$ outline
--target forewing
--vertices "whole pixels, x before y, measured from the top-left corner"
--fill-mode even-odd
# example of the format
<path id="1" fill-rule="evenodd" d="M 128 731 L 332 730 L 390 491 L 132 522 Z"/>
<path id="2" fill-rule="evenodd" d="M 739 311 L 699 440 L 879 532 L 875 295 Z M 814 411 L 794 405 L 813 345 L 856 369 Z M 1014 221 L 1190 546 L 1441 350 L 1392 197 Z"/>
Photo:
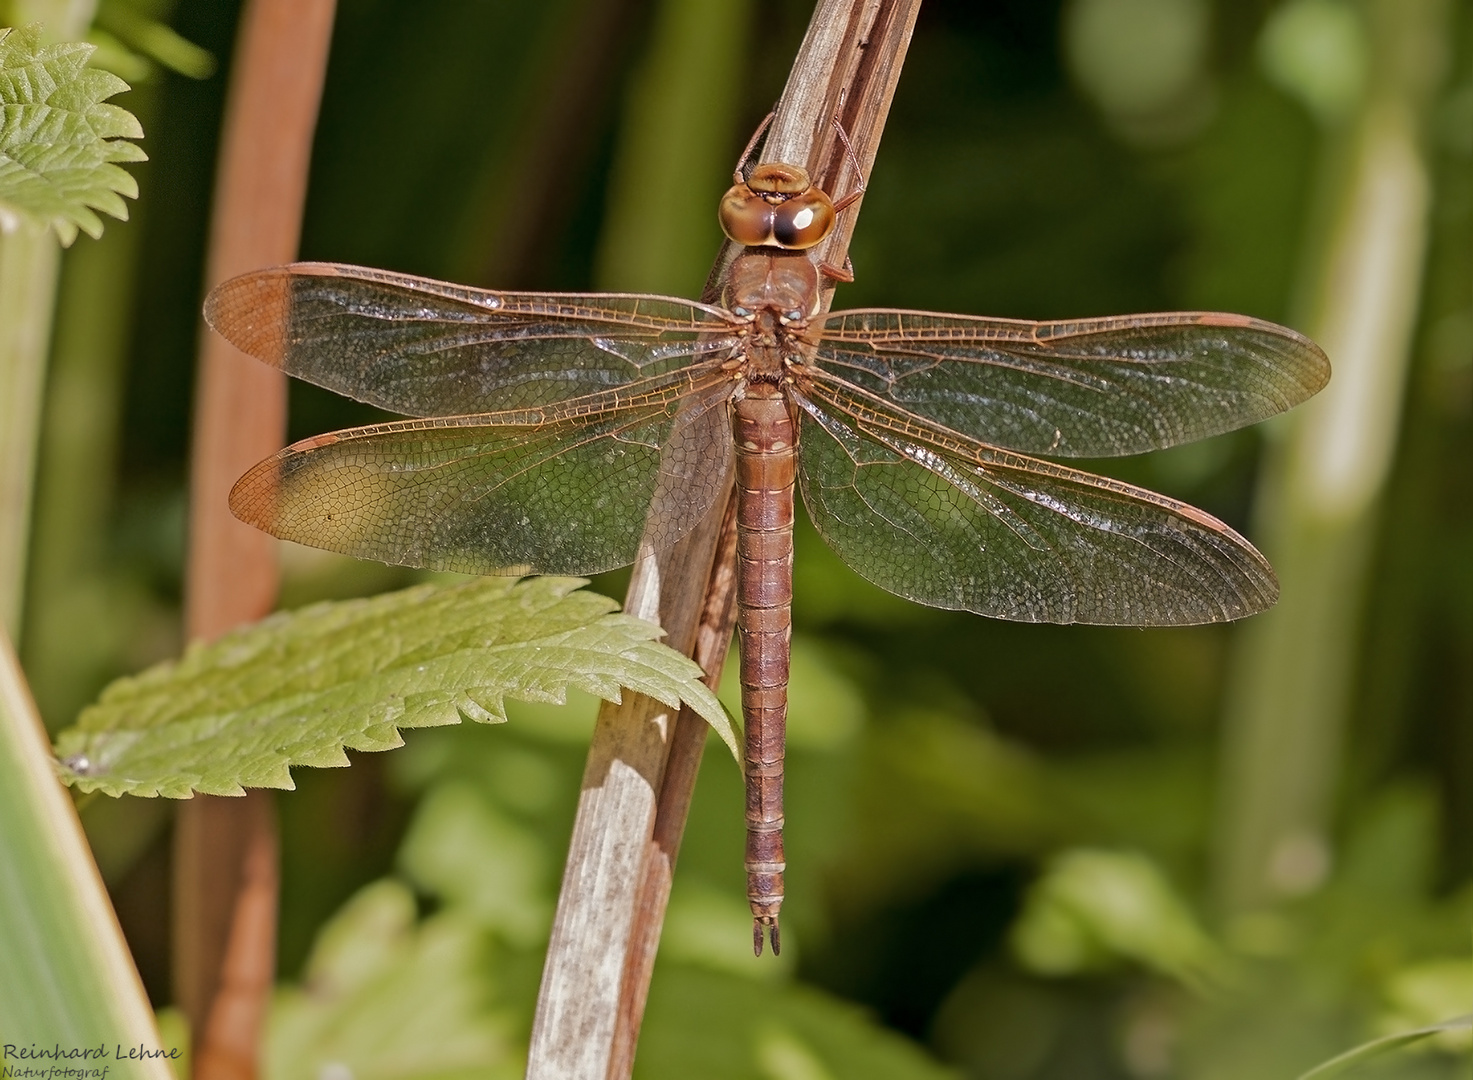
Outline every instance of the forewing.
<path id="1" fill-rule="evenodd" d="M 731 381 L 708 371 L 685 383 L 580 399 L 551 409 L 408 421 L 347 430 L 298 443 L 259 463 L 236 483 L 229 501 L 238 518 L 281 538 L 366 559 L 468 573 L 591 574 L 632 562 L 644 544 L 658 550 L 673 544 L 704 516 L 723 487 L 731 450 L 724 422 Z"/>
<path id="2" fill-rule="evenodd" d="M 1187 625 L 1235 619 L 1268 608 L 1278 595 L 1271 567 L 1249 543 L 1222 523 L 1195 508 L 1119 482 L 987 447 L 930 425 L 909 421 L 886 406 L 844 407 L 819 384 L 793 395 L 803 409 L 799 446 L 799 475 L 804 501 L 816 529 L 848 565 L 883 589 L 925 604 L 1018 621 L 1120 625 Z"/>
<path id="3" fill-rule="evenodd" d="M 901 408 L 988 444 L 1024 453 L 1063 456 L 1113 456 L 1159 449 L 1226 432 L 1280 413 L 1316 393 L 1329 379 L 1329 363 L 1316 344 L 1291 329 L 1243 316 L 1212 313 L 1173 313 L 1045 323 L 989 319 L 894 310 L 859 310 L 835 313 L 811 331 L 819 367 Z"/>
<path id="4" fill-rule="evenodd" d="M 587 295 L 488 291 L 374 269 L 334 264 L 298 263 L 237 276 L 214 289 L 206 300 L 205 315 L 210 325 L 239 348 L 299 378 L 394 412 L 415 416 L 464 414 L 529 408 L 591 394 L 669 372 L 700 358 L 730 354 L 729 324 L 722 310 L 674 298 L 615 294 Z"/>

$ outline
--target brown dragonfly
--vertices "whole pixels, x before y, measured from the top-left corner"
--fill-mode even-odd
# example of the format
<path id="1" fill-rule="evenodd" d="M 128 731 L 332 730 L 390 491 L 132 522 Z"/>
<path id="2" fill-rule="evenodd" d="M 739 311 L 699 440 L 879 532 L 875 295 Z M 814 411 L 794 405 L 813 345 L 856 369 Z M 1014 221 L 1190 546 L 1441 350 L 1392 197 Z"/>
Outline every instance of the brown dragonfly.
<path id="1" fill-rule="evenodd" d="M 849 566 L 880 587 L 922 604 L 1029 622 L 1180 626 L 1236 619 L 1270 607 L 1278 586 L 1268 562 L 1230 527 L 1188 504 L 1039 457 L 1130 455 L 1215 435 L 1272 416 L 1308 398 L 1328 381 L 1329 363 L 1313 341 L 1275 324 L 1233 314 L 1176 312 L 1041 323 L 878 308 L 819 314 L 820 272 L 809 255 L 853 196 L 834 202 L 799 167 L 776 164 L 738 172 L 719 212 L 727 236 L 746 247 L 730 266 L 718 306 L 656 295 L 500 292 L 345 265 L 306 262 L 247 274 L 220 285 L 205 302 L 208 323 L 243 350 L 299 378 L 415 419 L 339 431 L 299 442 L 255 466 L 234 487 L 229 504 L 239 518 L 282 538 L 381 562 L 472 573 L 594 574 L 678 542 L 714 507 L 735 463 L 738 504 L 738 624 L 747 783 L 746 864 L 757 954 L 766 932 L 779 952 L 778 912 L 783 898 L 782 800 L 795 485 L 818 532 Z"/>

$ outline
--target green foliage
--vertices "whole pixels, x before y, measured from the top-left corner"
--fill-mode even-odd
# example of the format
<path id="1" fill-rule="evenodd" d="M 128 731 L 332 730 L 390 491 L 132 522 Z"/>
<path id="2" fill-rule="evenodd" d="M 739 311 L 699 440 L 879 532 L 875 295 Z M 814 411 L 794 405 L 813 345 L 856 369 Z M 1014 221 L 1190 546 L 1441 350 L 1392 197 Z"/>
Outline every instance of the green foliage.
<path id="1" fill-rule="evenodd" d="M 1412 1029 L 1437 1028 L 1439 1020 L 1473 1003 L 1473 964 L 1462 958 L 1431 960 L 1414 964 L 1399 971 L 1387 981 L 1383 991 L 1389 1009 L 1378 1025 L 1390 1036 Z M 1473 1016 L 1462 1023 L 1450 1025 L 1442 1031 L 1436 1041 L 1439 1046 L 1451 1052 L 1473 1050 Z"/>
<path id="2" fill-rule="evenodd" d="M 1343 120 L 1356 105 L 1364 91 L 1369 61 L 1365 26 L 1355 6 L 1333 0 L 1292 0 L 1276 9 L 1260 37 L 1259 54 L 1266 74 L 1278 85 L 1297 98 L 1323 123 L 1333 124 Z"/>
<path id="3" fill-rule="evenodd" d="M 529 722 L 549 707 L 517 705 L 505 738 L 473 740 L 465 730 L 418 731 L 389 763 L 397 782 L 423 791 L 395 859 L 401 876 L 372 881 L 349 899 L 320 930 L 298 981 L 279 990 L 274 1004 L 265 1074 L 273 1080 L 320 1077 L 335 1062 L 366 1078 L 521 1076 L 541 961 L 556 898 L 561 853 L 579 783 L 582 748 L 565 727 Z M 636 1077 L 786 1080 L 940 1080 L 954 1075 L 910 1041 L 886 1029 L 861 1008 L 792 979 L 792 964 L 755 960 L 749 951 L 750 918 L 739 891 L 695 886 L 683 875 L 673 899 L 635 1066 Z M 433 915 L 417 916 L 416 894 L 431 898 Z M 583 699 L 556 711 L 590 711 L 594 703 Z M 728 824 L 740 835 L 740 814 L 731 813 Z"/>
<path id="4" fill-rule="evenodd" d="M 455 724 L 463 717 L 484 723 L 505 722 L 504 698 L 560 702 L 570 686 L 615 702 L 623 686 L 674 707 L 686 702 L 714 725 L 735 755 L 735 738 L 725 714 L 691 661 L 657 642 L 657 626 L 614 612 L 615 602 L 579 589 L 579 580 L 487 578 L 451 585 L 424 585 L 367 600 L 326 603 L 274 617 L 189 649 L 182 659 L 115 682 L 55 744 L 65 780 L 85 791 L 140 795 L 239 794 L 243 787 L 292 788 L 291 765 L 346 766 L 345 748 L 382 751 L 402 744 L 398 729 Z"/>
<path id="5" fill-rule="evenodd" d="M 1422 1028 L 1386 1036 L 1361 1045 L 1302 1074 L 1297 1080 L 1328 1080 L 1383 1054 L 1412 1045 L 1430 1037 L 1473 1030 L 1473 1013 Z"/>
<path id="6" fill-rule="evenodd" d="M 158 6 L 131 0 L 100 0 L 91 38 L 103 38 L 131 66 L 142 69 L 145 77 L 151 75 L 149 60 L 192 79 L 209 78 L 218 66 L 213 55 L 181 36 L 156 16 L 157 12 L 148 9 Z"/>
<path id="7" fill-rule="evenodd" d="M 1239 627 L 1147 632 L 1006 625 L 911 605 L 858 580 L 801 521 L 795 569 L 795 657 L 787 797 L 789 873 L 782 958 L 753 962 L 742 884 L 741 776 L 719 753 L 707 754 L 682 849 L 638 1068 L 655 1077 L 655 1048 L 703 1034 L 667 1028 L 671 1016 L 765 1067 L 841 1069 L 807 1027 L 767 1032 L 762 1065 L 743 1019 L 661 997 L 663 983 L 734 1006 L 769 986 L 860 1004 L 971 1076 L 993 1080 L 1286 1080 L 1359 1044 L 1466 1013 L 1473 818 L 1473 517 L 1473 3 L 1456 0 L 1443 99 L 1427 131 L 1434 197 L 1419 354 L 1373 572 L 1355 591 L 1359 652 L 1336 675 L 1354 717 L 1336 753 L 1336 816 L 1304 892 L 1230 919 L 1207 903 L 1223 814 L 1221 722 Z M 1356 59 L 1409 2 L 1031 4 L 926 1 L 863 208 L 853 251 L 857 281 L 839 287 L 838 303 L 1047 318 L 1182 308 L 1230 310 L 1292 322 L 1328 186 L 1350 163 L 1327 153 L 1377 74 Z M 630 87 L 617 72 L 650 70 L 648 36 L 609 37 L 602 70 L 574 42 L 590 8 L 575 2 L 410 5 L 361 0 L 340 6 L 304 224 L 303 253 L 499 287 L 589 289 L 611 240 L 609 175 L 640 159 L 614 118 Z M 406 734 L 407 748 L 351 770 L 306 770 L 283 800 L 282 967 L 299 1015 L 318 1000 L 298 974 L 324 918 L 396 866 L 431 907 L 386 936 L 407 954 L 442 932 L 480 953 L 468 990 L 484 994 L 482 1012 L 386 963 L 513 1058 L 523 1044 L 596 701 L 507 704 L 511 721 L 492 735 L 465 725 Z M 224 79 L 161 81 L 142 198 L 154 207 L 100 247 L 143 229 L 137 262 L 115 272 L 139 297 L 105 332 L 129 352 L 126 385 L 94 411 L 67 411 L 120 453 L 57 473 L 58 491 L 105 493 L 73 535 L 110 559 L 96 575 L 33 579 L 28 611 L 50 611 L 59 630 L 26 645 L 79 656 L 106 639 L 106 660 L 72 688 L 175 655 L 190 384 L 198 333 L 199 264 Z M 1099 965 L 1047 975 L 1023 967 L 1012 944 L 1063 852 L 1132 852 L 1226 956 L 1228 973 L 1206 992 L 1116 948 Z M 1109 112 L 1076 66 L 1067 20 L 1108 7 L 1208 9 L 1200 66 L 1148 117 Z M 704 185 L 703 229 L 736 154 L 778 92 L 812 4 L 764 5 L 761 44 L 743 62 L 735 121 L 659 126 L 677 174 L 651 164 L 634 240 L 662 233 L 677 184 Z M 1248 431 L 1177 451 L 1109 463 L 1114 474 L 1202 506 L 1259 541 L 1251 504 L 1274 433 Z M 132 944 L 156 1001 L 168 1000 L 157 826 L 125 825 L 120 811 L 159 803 L 94 799 L 85 813 L 104 871 L 133 901 Z M 293 604 L 405 586 L 400 572 L 293 551 L 286 569 Z M 1467 1030 L 1427 1037 L 1345 1079 L 1467 1080 Z M 382 418 L 366 408 L 301 385 L 293 389 L 292 439 Z M 232 6 L 181 0 L 171 24 L 221 58 L 231 54 Z M 367 1004 L 367 992 L 313 1005 L 318 1034 Z M 571 85 L 598 116 L 568 123 L 545 106 Z M 696 167 L 713 137 L 727 146 L 720 170 L 701 180 Z M 523 226 L 537 234 L 533 255 L 514 257 Z"/>
<path id="8" fill-rule="evenodd" d="M 720 1080 L 759 1077 L 763 1080 L 860 1080 L 867 1077 L 901 1080 L 941 1080 L 957 1075 L 926 1057 L 900 1037 L 880 1027 L 861 1010 L 814 989 L 790 983 L 773 985 L 696 968 L 668 965 L 660 970 L 652 988 L 634 1076 L 642 1078 L 700 1076 Z"/>
<path id="9" fill-rule="evenodd" d="M 365 1080 L 387 1077 L 510 1077 L 522 1075 L 506 1009 L 488 1004 L 496 983 L 485 968 L 494 947 L 484 928 L 461 912 L 445 911 L 419 923 L 413 894 L 403 883 L 387 878 L 363 889 L 322 930 L 301 985 L 281 989 L 274 1004 L 266 1071 L 273 1080 L 309 1080 L 323 1075 L 335 1063 Z"/>
<path id="10" fill-rule="evenodd" d="M 1079 974 L 1105 969 L 1119 959 L 1136 961 L 1164 974 L 1196 982 L 1221 962 L 1216 948 L 1152 860 L 1136 854 L 1080 849 L 1058 855 L 1031 891 L 1028 905 L 1013 931 L 1013 943 L 1026 968 L 1045 975 Z"/>
<path id="11" fill-rule="evenodd" d="M 114 74 L 86 66 L 95 47 L 80 42 L 42 45 L 39 25 L 0 31 L 0 101 L 4 107 L 0 133 L 0 207 L 55 229 L 63 244 L 71 244 L 79 229 L 96 239 L 104 228 L 94 209 L 126 221 L 129 212 L 122 196 L 138 197 L 137 181 L 115 163 L 145 161 L 146 154 L 129 140 L 143 137 L 142 129 L 131 113 L 105 100 L 130 88 Z"/>
<path id="12" fill-rule="evenodd" d="M 514 942 L 534 945 L 544 936 L 552 916 L 551 891 L 556 871 L 543 843 L 504 811 L 479 796 L 470 784 L 450 779 L 435 786 L 421 801 L 413 824 L 400 849 L 398 864 L 418 883 Z"/>

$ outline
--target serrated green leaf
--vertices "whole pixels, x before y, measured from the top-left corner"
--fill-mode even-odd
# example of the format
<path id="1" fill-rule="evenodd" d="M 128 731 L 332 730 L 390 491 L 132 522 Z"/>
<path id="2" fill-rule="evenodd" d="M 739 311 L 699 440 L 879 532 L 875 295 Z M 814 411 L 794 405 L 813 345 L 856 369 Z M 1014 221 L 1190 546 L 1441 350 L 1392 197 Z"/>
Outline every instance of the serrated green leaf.
<path id="1" fill-rule="evenodd" d="M 1366 1043 L 1319 1065 L 1300 1076 L 1297 1080 L 1328 1080 L 1383 1054 L 1445 1032 L 1473 1029 L 1473 1013 L 1425 1027 L 1382 1037 Z"/>
<path id="2" fill-rule="evenodd" d="M 736 755 L 736 740 L 728 718 L 693 661 L 658 642 L 658 626 L 615 612 L 615 601 L 579 589 L 581 580 L 543 577 L 525 580 L 486 578 L 450 585 L 424 585 L 365 600 L 326 603 L 274 617 L 186 651 L 184 658 L 114 682 L 55 743 L 63 779 L 84 791 L 187 798 L 193 793 L 239 795 L 245 787 L 292 788 L 291 765 L 346 766 L 345 748 L 382 751 L 401 744 L 399 729 L 458 723 L 462 717 L 489 723 L 505 722 L 504 699 L 562 703 L 569 686 L 617 702 L 624 687 L 673 707 L 686 703 L 709 721 Z"/>
<path id="3" fill-rule="evenodd" d="M 112 73 L 85 66 L 96 46 L 74 42 L 42 46 L 38 25 L 23 28 L 0 30 L 0 208 L 55 229 L 63 244 L 70 244 L 79 229 L 97 238 L 103 226 L 94 209 L 126 221 L 127 209 L 120 196 L 138 197 L 134 178 L 112 163 L 147 160 L 144 152 L 126 139 L 143 137 L 141 127 L 130 112 L 104 100 L 130 88 Z"/>

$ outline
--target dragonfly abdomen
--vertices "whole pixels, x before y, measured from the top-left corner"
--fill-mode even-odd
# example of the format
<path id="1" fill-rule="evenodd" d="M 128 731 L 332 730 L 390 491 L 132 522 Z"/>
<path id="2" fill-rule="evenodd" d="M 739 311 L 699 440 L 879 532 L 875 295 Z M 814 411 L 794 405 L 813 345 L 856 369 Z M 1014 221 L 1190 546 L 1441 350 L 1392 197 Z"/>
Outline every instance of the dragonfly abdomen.
<path id="1" fill-rule="evenodd" d="M 733 425 L 737 454 L 738 633 L 745 742 L 746 804 L 746 865 L 749 901 L 754 919 L 754 951 L 760 956 L 764 933 L 770 934 L 774 954 L 780 950 L 778 914 L 784 896 L 783 778 L 791 613 L 796 428 L 776 386 L 752 385 L 747 396 L 735 402 Z"/>

